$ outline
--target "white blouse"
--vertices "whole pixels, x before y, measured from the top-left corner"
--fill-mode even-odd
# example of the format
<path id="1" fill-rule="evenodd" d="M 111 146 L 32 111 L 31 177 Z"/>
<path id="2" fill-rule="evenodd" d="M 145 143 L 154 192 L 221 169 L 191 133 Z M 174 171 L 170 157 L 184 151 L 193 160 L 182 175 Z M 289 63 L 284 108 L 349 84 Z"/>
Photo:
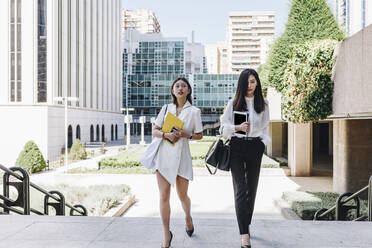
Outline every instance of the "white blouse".
<path id="1" fill-rule="evenodd" d="M 178 175 L 189 180 L 193 180 L 192 158 L 189 146 L 189 138 L 181 138 L 172 146 L 170 143 L 163 139 L 160 144 L 154 159 L 155 165 L 153 169 L 154 173 L 157 169 L 161 174 L 172 186 L 175 184 L 177 176 Z M 203 132 L 203 129 L 200 109 L 191 105 L 187 100 L 178 116 L 184 123 L 183 128 L 184 131 L 191 134 Z M 155 121 L 155 125 L 162 128 L 164 115 L 166 108 L 166 104 L 162 108 Z M 168 104 L 167 112 L 169 112 L 176 115 L 176 104 Z"/>
<path id="2" fill-rule="evenodd" d="M 250 128 L 248 133 L 248 137 L 260 137 L 265 145 L 266 145 L 272 141 L 269 135 L 269 123 L 270 119 L 269 112 L 269 103 L 265 98 L 265 109 L 261 113 L 257 113 L 254 109 L 254 97 L 249 97 L 251 98 L 246 97 L 246 102 L 249 115 Z M 246 137 L 246 135 L 240 134 L 235 132 L 235 126 L 233 122 L 233 99 L 229 101 L 221 118 L 221 125 L 219 131 L 223 136 L 225 138 L 229 139 L 234 136 L 239 137 Z"/>

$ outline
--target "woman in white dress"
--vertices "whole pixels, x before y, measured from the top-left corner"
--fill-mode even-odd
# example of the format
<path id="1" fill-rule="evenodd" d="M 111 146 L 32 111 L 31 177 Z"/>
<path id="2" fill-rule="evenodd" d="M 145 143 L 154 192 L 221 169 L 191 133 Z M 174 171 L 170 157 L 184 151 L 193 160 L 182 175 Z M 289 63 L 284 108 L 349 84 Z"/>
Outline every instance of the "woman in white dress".
<path id="1" fill-rule="evenodd" d="M 192 100 L 191 96 L 192 90 L 188 80 L 184 78 L 177 78 L 173 83 L 171 87 L 172 104 L 164 105 L 158 115 L 153 128 L 152 133 L 153 137 L 163 138 L 162 142 L 160 143 L 158 151 L 154 159 L 154 171 L 156 174 L 160 196 L 160 210 L 164 231 L 164 239 L 162 247 L 170 247 L 173 235 L 169 228 L 170 216 L 170 204 L 169 204 L 171 185 L 176 184 L 177 193 L 182 204 L 183 209 L 185 213 L 186 228 L 186 232 L 190 238 L 194 230 L 191 215 L 191 201 L 187 194 L 189 181 L 193 179 L 192 160 L 189 145 L 189 140 L 199 140 L 203 137 L 202 133 L 203 129 L 200 110 L 192 105 Z M 161 129 L 167 111 L 175 115 L 184 122 L 183 129 L 172 133 L 163 133 Z M 173 145 L 163 139 L 168 139 L 176 143 Z"/>
<path id="2" fill-rule="evenodd" d="M 269 135 L 269 106 L 268 101 L 263 98 L 260 80 L 256 71 L 252 69 L 245 69 L 240 75 L 236 92 L 234 99 L 229 101 L 221 119 L 220 133 L 226 138 L 230 139 L 230 167 L 233 180 L 233 184 L 235 203 L 235 209 L 241 237 L 241 248 L 251 248 L 250 235 L 250 227 L 255 201 L 260 171 L 262 157 L 266 145 L 272 141 Z M 233 111 L 245 112 L 249 114 L 248 122 L 244 122 L 239 125 L 234 125 Z"/>

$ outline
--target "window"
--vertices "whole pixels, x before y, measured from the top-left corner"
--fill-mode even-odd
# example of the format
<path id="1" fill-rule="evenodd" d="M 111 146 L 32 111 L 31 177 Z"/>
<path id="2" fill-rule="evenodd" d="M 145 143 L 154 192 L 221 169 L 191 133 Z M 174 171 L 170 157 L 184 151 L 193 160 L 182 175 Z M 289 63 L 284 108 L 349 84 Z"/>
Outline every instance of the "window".
<path id="1" fill-rule="evenodd" d="M 366 24 L 366 0 L 361 0 L 362 2 L 362 8 L 361 12 L 362 11 L 361 15 L 362 21 L 362 29 L 365 28 Z"/>
<path id="2" fill-rule="evenodd" d="M 38 80 L 37 85 L 37 98 L 38 102 L 47 102 L 47 28 L 46 24 L 47 18 L 47 0 L 38 0 L 38 28 L 37 30 L 38 34 L 37 39 L 38 37 L 38 70 L 37 68 L 38 73 L 37 80 Z"/>
<path id="3" fill-rule="evenodd" d="M 80 125 L 77 125 L 76 130 L 76 139 L 82 140 L 81 139 L 81 134 Z"/>
<path id="4" fill-rule="evenodd" d="M 90 142 L 93 142 L 94 140 L 94 128 L 92 124 L 90 127 Z"/>
<path id="5" fill-rule="evenodd" d="M 11 41 L 10 48 L 10 73 L 11 71 L 10 80 L 10 102 L 18 102 L 22 101 L 22 49 L 22 27 L 21 23 L 22 19 L 21 16 L 22 4 L 21 6 L 22 0 L 10 0 L 10 43 Z"/>

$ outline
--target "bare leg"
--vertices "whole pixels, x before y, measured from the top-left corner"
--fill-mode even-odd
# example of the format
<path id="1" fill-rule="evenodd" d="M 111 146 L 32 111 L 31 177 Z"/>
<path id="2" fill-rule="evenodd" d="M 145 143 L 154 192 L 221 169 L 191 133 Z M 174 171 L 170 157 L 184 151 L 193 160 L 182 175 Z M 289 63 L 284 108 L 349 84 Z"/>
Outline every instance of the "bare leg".
<path id="1" fill-rule="evenodd" d="M 170 236 L 169 224 L 170 220 L 170 212 L 171 212 L 169 200 L 170 198 L 170 189 L 171 189 L 170 185 L 166 179 L 157 171 L 156 170 L 156 174 L 158 185 L 160 196 L 160 213 L 161 215 L 164 232 L 164 240 L 162 246 L 167 247 L 169 243 L 171 237 Z"/>
<path id="2" fill-rule="evenodd" d="M 191 230 L 193 226 L 192 227 L 191 210 L 191 203 L 190 199 L 187 194 L 189 184 L 189 180 L 179 176 L 177 176 L 176 183 L 177 192 L 182 205 L 183 209 L 185 213 L 186 224 L 187 230 Z"/>

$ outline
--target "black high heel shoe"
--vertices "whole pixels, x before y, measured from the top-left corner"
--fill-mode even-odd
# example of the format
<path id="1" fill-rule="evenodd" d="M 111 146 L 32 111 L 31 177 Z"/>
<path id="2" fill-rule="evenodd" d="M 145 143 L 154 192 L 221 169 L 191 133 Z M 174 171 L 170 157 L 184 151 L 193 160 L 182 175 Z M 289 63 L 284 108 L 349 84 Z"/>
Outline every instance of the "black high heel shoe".
<path id="1" fill-rule="evenodd" d="M 186 232 L 189 237 L 191 237 L 194 231 L 194 227 L 193 222 L 191 217 L 192 225 L 192 229 L 191 230 L 187 230 L 187 226 L 186 228 Z"/>
<path id="2" fill-rule="evenodd" d="M 170 248 L 171 246 L 171 244 L 173 236 L 172 232 L 170 230 L 170 234 L 171 238 L 170 236 L 170 242 L 169 240 L 168 246 L 165 247 L 161 246 L 161 248 Z"/>

